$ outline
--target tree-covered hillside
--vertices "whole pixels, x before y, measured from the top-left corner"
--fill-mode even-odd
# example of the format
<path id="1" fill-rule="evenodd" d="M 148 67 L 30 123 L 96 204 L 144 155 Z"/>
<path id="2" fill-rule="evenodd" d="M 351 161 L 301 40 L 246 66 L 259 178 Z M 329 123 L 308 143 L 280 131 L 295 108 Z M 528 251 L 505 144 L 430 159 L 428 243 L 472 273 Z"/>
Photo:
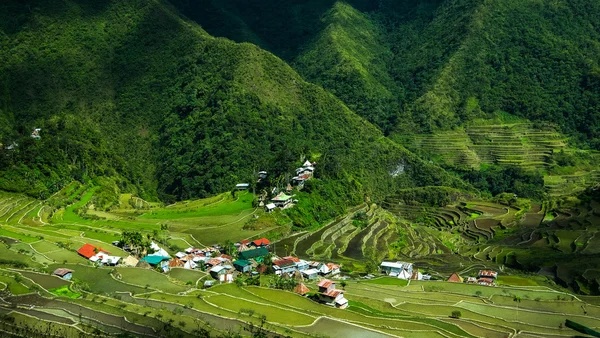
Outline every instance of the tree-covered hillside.
<path id="1" fill-rule="evenodd" d="M 279 58 L 251 44 L 237 44 L 225 39 L 213 38 L 197 25 L 181 16 L 166 2 L 126 1 L 34 1 L 27 3 L 12 1 L 3 3 L 1 46 L 2 60 L 2 116 L 9 124 L 2 131 L 0 188 L 45 197 L 73 179 L 85 180 L 101 176 L 111 177 L 122 191 L 133 191 L 147 197 L 168 200 L 201 197 L 228 190 L 241 181 L 253 181 L 256 170 L 265 169 L 275 176 L 291 174 L 302 156 L 318 162 L 318 176 L 323 180 L 312 189 L 329 198 L 314 212 L 332 216 L 368 196 L 376 200 L 398 188 L 431 185 L 465 186 L 439 168 L 424 162 L 384 137 L 378 129 L 356 115 L 336 98 L 319 87 L 306 82 Z M 30 138 L 33 128 L 41 128 L 41 140 Z"/>
<path id="2" fill-rule="evenodd" d="M 322 18 L 322 22 L 325 26 L 319 34 L 304 50 L 295 60 L 295 66 L 306 79 L 327 88 L 357 113 L 380 127 L 384 132 L 388 132 L 394 127 L 400 111 L 399 98 L 402 94 L 400 89 L 390 76 L 388 68 L 393 56 L 379 27 L 368 16 L 349 5 L 338 1 Z"/>
<path id="3" fill-rule="evenodd" d="M 253 2 L 231 0 L 215 2 L 208 6 L 199 6 L 196 2 L 176 0 L 178 8 L 215 34 L 239 41 L 252 41 L 293 62 L 297 70 L 310 81 L 321 84 L 362 115 L 387 132 L 396 129 L 395 134 L 434 132 L 464 125 L 475 119 L 502 111 L 532 120 L 556 123 L 576 144 L 600 149 L 600 128 L 598 123 L 588 123 L 600 119 L 598 107 L 600 102 L 599 30 L 600 6 L 596 1 L 574 0 L 542 1 L 524 0 L 336 1 L 297 1 L 283 4 L 279 1 L 269 0 Z M 240 28 L 230 30 L 221 23 L 234 16 Z"/>

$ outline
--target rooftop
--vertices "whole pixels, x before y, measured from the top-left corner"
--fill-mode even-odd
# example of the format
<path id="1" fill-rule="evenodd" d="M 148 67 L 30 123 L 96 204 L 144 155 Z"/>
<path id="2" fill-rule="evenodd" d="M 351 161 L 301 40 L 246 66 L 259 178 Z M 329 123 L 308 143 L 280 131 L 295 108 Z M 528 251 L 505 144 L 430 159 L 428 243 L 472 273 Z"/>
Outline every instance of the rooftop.
<path id="1" fill-rule="evenodd" d="M 247 259 L 265 256 L 269 253 L 267 249 L 268 248 L 261 247 L 256 249 L 243 251 L 238 253 L 239 258 L 242 259 Z"/>
<path id="2" fill-rule="evenodd" d="M 74 271 L 69 269 L 63 268 L 58 268 L 52 273 L 55 275 L 62 277 L 69 273 L 71 273 Z"/>
<path id="3" fill-rule="evenodd" d="M 262 246 L 269 245 L 270 243 L 270 241 L 268 239 L 264 238 L 259 238 L 261 239 L 254 240 L 252 243 L 257 246 Z"/>
<path id="4" fill-rule="evenodd" d="M 286 201 L 292 198 L 292 196 L 290 196 L 282 192 L 283 193 L 279 193 L 276 197 L 271 200 L 273 201 Z"/>
<path id="5" fill-rule="evenodd" d="M 77 251 L 79 254 L 89 259 L 97 254 L 97 253 L 102 252 L 108 253 L 107 251 L 99 247 L 96 247 L 90 244 L 85 244 Z"/>
<path id="6" fill-rule="evenodd" d="M 325 280 L 320 281 L 318 285 L 318 287 L 320 287 L 329 288 L 332 284 L 336 284 L 332 281 L 327 279 L 323 279 Z"/>
<path id="7" fill-rule="evenodd" d="M 282 267 L 295 266 L 295 265 L 294 261 L 286 259 L 280 259 L 275 261 L 274 260 L 273 264 L 279 267 Z"/>

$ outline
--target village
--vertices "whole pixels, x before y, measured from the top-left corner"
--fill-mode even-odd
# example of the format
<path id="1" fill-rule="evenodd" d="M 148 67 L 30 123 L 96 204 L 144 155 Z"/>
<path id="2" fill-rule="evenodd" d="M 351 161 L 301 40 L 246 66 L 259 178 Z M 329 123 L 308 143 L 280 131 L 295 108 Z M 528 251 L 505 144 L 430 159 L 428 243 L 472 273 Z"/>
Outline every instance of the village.
<path id="1" fill-rule="evenodd" d="M 560 332 L 566 316 L 535 312 L 520 311 L 517 319 L 512 307 L 527 306 L 536 309 L 549 303 L 560 312 L 568 302 L 580 323 L 595 328 L 597 323 L 580 311 L 579 301 L 562 291 L 549 288 L 550 283 L 538 276 L 518 275 L 498 264 L 458 264 L 438 268 L 418 257 L 402 254 L 367 255 L 369 248 L 380 248 L 397 229 L 375 213 L 370 216 L 375 222 L 364 224 L 361 215 L 370 210 L 363 206 L 318 228 L 274 237 L 273 232 L 290 225 L 273 223 L 264 228 L 245 228 L 256 219 L 286 220 L 285 209 L 294 208 L 306 195 L 302 190 L 313 184 L 316 163 L 301 161 L 292 179 L 269 179 L 266 171 L 256 172 L 256 182 L 233 185 L 232 190 L 203 200 L 181 201 L 172 205 L 149 204 L 136 196 L 122 194 L 121 209 L 97 213 L 92 206 L 95 187 L 75 184 L 60 197 L 81 196 L 76 200 L 70 198 L 66 208 L 43 218 L 19 205 L 35 201 L 11 202 L 16 195 L 7 195 L 5 205 L 23 212 L 11 218 L 13 222 L 1 227 L 3 239 L 11 244 L 2 253 L 13 260 L 26 258 L 27 266 L 21 265 L 0 271 L 0 289 L 5 285 L 6 300 L 13 301 L 28 314 L 38 311 L 58 312 L 47 306 L 63 307 L 84 305 L 83 319 L 101 316 L 102 311 L 114 311 L 116 326 L 129 325 L 134 332 L 148 329 L 130 324 L 133 319 L 147 326 L 157 325 L 157 336 L 165 336 L 161 322 L 173 320 L 178 330 L 193 331 L 199 315 L 207 322 L 240 320 L 236 327 L 244 327 L 244 321 L 251 320 L 259 325 L 263 314 L 271 330 L 283 333 L 288 329 L 312 332 L 332 326 L 351 330 L 353 336 L 360 336 L 366 330 L 382 330 L 396 336 L 406 336 L 405 326 L 430 333 L 439 332 L 452 336 L 452 332 L 466 332 L 456 335 L 500 337 L 524 328 L 524 321 L 544 325 L 543 329 L 531 326 L 529 331 Z M 501 333 L 478 326 L 482 320 L 506 327 Z M 217 324 L 217 330 L 228 331 L 228 323 Z M 99 322 L 92 322 L 103 330 L 112 330 Z M 42 293 L 42 298 L 34 298 L 35 289 Z M 323 322 L 323 318 L 336 318 L 335 322 Z M 109 218 L 86 217 L 106 214 Z M 554 328 L 546 328 L 549 320 Z M 538 288 L 522 287 L 537 284 Z M 338 336 L 334 330 L 327 335 Z"/>
<path id="2" fill-rule="evenodd" d="M 200 249 L 191 247 L 181 252 L 177 252 L 174 258 L 163 248 L 152 242 L 148 254 L 138 260 L 133 254 L 125 258 L 112 256 L 108 250 L 88 244 L 83 246 L 76 252 L 98 266 L 118 266 L 152 269 L 165 273 L 174 268 L 181 268 L 191 270 L 196 269 L 207 272 L 213 278 L 204 281 L 203 287 L 208 288 L 218 284 L 232 283 L 239 278 L 270 274 L 285 279 L 294 279 L 296 284 L 292 291 L 302 296 L 308 295 L 311 291 L 304 283 L 304 281 L 318 282 L 318 291 L 312 294 L 314 300 L 343 310 L 349 305 L 343 290 L 337 289 L 334 279 L 343 280 L 351 278 L 341 274 L 341 265 L 330 262 L 309 261 L 293 256 L 278 257 L 271 252 L 271 243 L 266 237 L 251 241 L 244 239 L 234 244 L 236 255 L 232 256 L 226 254 L 227 247 L 213 246 Z M 413 263 L 384 261 L 379 265 L 380 275 L 403 280 L 432 280 L 432 275 L 420 273 Z M 495 281 L 498 277 L 498 273 L 490 270 L 480 270 L 476 276 L 464 278 L 455 272 L 447 278 L 447 282 L 496 286 Z M 71 280 L 73 271 L 65 268 L 57 268 L 53 274 L 67 280 Z M 118 242 L 112 244 L 128 251 L 133 250 L 129 247 Z M 377 276 L 368 273 L 363 278 L 369 279 Z"/>
<path id="3" fill-rule="evenodd" d="M 311 295 L 311 299 L 343 310 L 349 305 L 343 290 L 337 289 L 335 280 L 344 280 L 352 278 L 341 274 L 341 265 L 333 262 L 308 261 L 291 255 L 281 257 L 273 253 L 270 241 L 266 238 L 240 240 L 229 247 L 214 245 L 202 248 L 190 247 L 173 255 L 152 240 L 147 248 L 137 246 L 142 242 L 139 234 L 125 233 L 123 240 L 111 242 L 113 246 L 130 253 L 128 257 L 112 256 L 109 250 L 87 243 L 78 249 L 77 253 L 97 266 L 115 267 L 117 266 L 150 269 L 166 274 L 172 269 L 180 268 L 190 270 L 198 270 L 208 273 L 209 279 L 204 280 L 202 286 L 207 289 L 217 284 L 227 284 L 243 278 L 270 275 L 283 279 L 294 280 L 293 292 L 303 296 Z M 302 189 L 306 181 L 313 178 L 316 163 L 306 162 L 296 170 L 296 174 L 288 184 L 286 190 L 280 192 L 274 187 L 271 192 L 274 197 L 268 200 L 265 195 L 261 195 L 259 207 L 263 207 L 266 213 L 270 213 L 277 209 L 291 208 L 297 202 L 290 193 L 295 189 Z M 403 280 L 433 280 L 431 275 L 421 273 L 412 263 L 397 261 L 383 261 L 379 266 L 380 275 Z M 448 277 L 447 282 L 466 283 L 493 286 L 498 275 L 495 271 L 483 270 L 475 276 L 464 278 L 455 273 Z M 73 271 L 66 268 L 57 268 L 53 274 L 67 280 L 71 280 Z M 264 182 L 268 175 L 266 171 L 259 171 L 257 183 Z M 306 286 L 305 282 L 317 283 L 318 290 L 314 293 Z M 251 184 L 241 183 L 236 185 L 235 190 L 248 190 Z M 371 273 L 361 278 L 369 279 L 377 277 Z"/>

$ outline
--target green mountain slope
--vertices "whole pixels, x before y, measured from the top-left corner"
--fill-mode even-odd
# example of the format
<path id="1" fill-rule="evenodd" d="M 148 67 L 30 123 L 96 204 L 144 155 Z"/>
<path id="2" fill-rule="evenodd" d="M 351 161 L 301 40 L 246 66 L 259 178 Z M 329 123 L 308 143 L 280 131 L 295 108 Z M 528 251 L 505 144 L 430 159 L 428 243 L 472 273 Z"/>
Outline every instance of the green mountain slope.
<path id="1" fill-rule="evenodd" d="M 211 6 L 243 23 L 245 34 L 237 34 L 238 30 L 228 30 L 223 16 L 209 16 L 206 7 L 183 1 L 175 1 L 184 13 L 217 34 L 239 41 L 252 41 L 288 60 L 298 60 L 294 66 L 308 80 L 321 84 L 362 115 L 373 121 L 386 132 L 396 126 L 396 134 L 431 132 L 462 126 L 476 118 L 485 118 L 501 110 L 533 121 L 553 122 L 577 144 L 600 149 L 600 128 L 596 122 L 600 116 L 599 28 L 600 6 L 596 1 L 562 0 L 549 2 L 509 0 L 472 0 L 400 1 L 384 0 L 376 2 L 354 1 L 303 1 L 283 4 L 279 1 L 268 0 L 257 2 L 238 1 L 212 2 Z M 261 41 L 253 40 L 247 36 L 259 36 Z"/>
<path id="2" fill-rule="evenodd" d="M 388 131 L 394 124 L 400 110 L 398 97 L 402 93 L 387 71 L 392 55 L 378 26 L 373 23 L 369 17 L 345 3 L 337 2 L 326 14 L 321 21 L 326 26 L 318 36 L 295 60 L 296 67 L 307 80 L 318 84 L 329 90 L 356 112 L 378 126 L 384 131 Z"/>
<path id="3" fill-rule="evenodd" d="M 397 55 L 408 67 L 401 70 L 400 74 L 414 74 L 424 59 L 429 59 L 429 64 L 443 62 L 438 66 L 424 73 L 436 74 L 417 91 L 419 95 L 412 103 L 413 117 L 426 117 L 419 122 L 427 130 L 449 128 L 495 111 L 504 111 L 536 121 L 549 121 L 555 123 L 564 131 L 598 149 L 598 124 L 587 123 L 599 119 L 598 110 L 598 46 L 599 31 L 596 23 L 600 12 L 600 7 L 597 2 L 563 0 L 551 2 L 523 1 L 505 1 L 472 1 L 468 3 L 457 1 L 445 1 L 434 13 L 434 18 L 419 33 L 419 40 L 408 49 L 404 48 Z M 464 31 L 458 42 L 458 47 L 448 55 L 435 45 L 446 46 L 454 43 L 456 13 L 468 13 L 458 31 Z M 405 41 L 406 34 L 399 32 L 396 36 Z M 429 52 L 423 57 L 422 50 Z"/>
<path id="4" fill-rule="evenodd" d="M 256 170 L 267 169 L 275 176 L 290 174 L 302 155 L 318 162 L 320 180 L 314 184 L 313 191 L 326 197 L 313 217 L 331 217 L 348 205 L 360 203 L 365 195 L 377 200 L 397 188 L 425 185 L 466 186 L 439 168 L 424 162 L 384 137 L 378 129 L 356 115 L 336 98 L 315 85 L 308 84 L 283 61 L 251 44 L 236 44 L 228 40 L 211 37 L 197 25 L 182 18 L 168 3 L 130 0 L 115 2 L 38 2 L 29 5 L 11 1 L 3 6 L 4 19 L 23 23 L 17 28 L 8 24 L 3 28 L 1 54 L 6 63 L 2 63 L 2 114 L 11 125 L 1 134 L 4 146 L 17 142 L 16 150 L 2 149 L 0 188 L 45 197 L 74 178 L 84 180 L 101 176 L 113 177 L 120 189 L 135 191 L 148 198 L 183 199 L 226 191 L 241 181 L 253 181 Z M 35 127 L 42 129 L 41 140 L 35 140 L 28 136 Z"/>

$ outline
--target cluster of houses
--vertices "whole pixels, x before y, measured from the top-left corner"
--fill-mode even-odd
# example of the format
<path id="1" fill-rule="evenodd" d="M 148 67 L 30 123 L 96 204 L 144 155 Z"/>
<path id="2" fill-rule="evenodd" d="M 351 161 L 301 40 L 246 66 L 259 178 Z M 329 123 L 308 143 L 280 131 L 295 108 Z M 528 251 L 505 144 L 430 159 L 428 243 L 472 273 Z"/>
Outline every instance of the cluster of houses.
<path id="1" fill-rule="evenodd" d="M 275 270 L 275 274 L 284 276 L 286 275 L 290 276 L 298 272 L 305 278 L 309 280 L 314 280 L 321 276 L 333 276 L 340 273 L 340 265 L 333 263 L 323 263 L 316 261 L 307 261 L 291 256 L 288 256 L 279 258 L 277 257 L 273 259 L 273 269 Z"/>
<path id="2" fill-rule="evenodd" d="M 295 175 L 287 185 L 286 190 L 279 192 L 277 188 L 273 188 L 272 195 L 276 195 L 268 202 L 265 195 L 260 197 L 260 206 L 265 208 L 265 212 L 271 212 L 278 208 L 285 209 L 293 206 L 298 201 L 293 199 L 293 195 L 290 194 L 296 186 L 300 190 L 306 181 L 313 178 L 316 164 L 315 162 L 311 162 L 307 160 L 303 165 L 295 170 Z M 260 183 L 268 177 L 268 173 L 265 171 L 259 171 L 258 176 L 257 183 Z M 241 183 L 236 185 L 236 190 L 247 190 L 251 187 L 249 183 Z"/>
<path id="3" fill-rule="evenodd" d="M 495 271 L 489 270 L 480 270 L 477 275 L 477 277 L 467 277 L 466 280 L 457 273 L 455 272 L 448 278 L 447 282 L 464 283 L 475 284 L 487 286 L 496 286 L 495 282 L 499 274 Z"/>
<path id="4" fill-rule="evenodd" d="M 431 275 L 423 274 L 416 269 L 413 268 L 413 263 L 410 263 L 398 261 L 395 262 L 383 261 L 380 266 L 381 272 L 391 277 L 394 277 L 405 280 L 431 280 Z"/>

